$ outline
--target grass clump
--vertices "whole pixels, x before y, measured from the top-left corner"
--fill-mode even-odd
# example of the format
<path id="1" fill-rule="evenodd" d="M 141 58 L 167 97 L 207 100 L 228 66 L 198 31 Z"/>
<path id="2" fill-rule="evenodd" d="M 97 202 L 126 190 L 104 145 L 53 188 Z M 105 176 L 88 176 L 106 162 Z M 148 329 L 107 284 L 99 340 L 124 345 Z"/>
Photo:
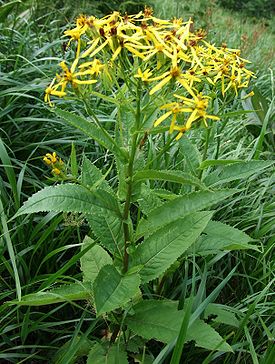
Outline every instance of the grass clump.
<path id="1" fill-rule="evenodd" d="M 113 309 L 110 315 L 96 316 L 89 285 L 91 261 L 96 253 L 112 267 L 126 266 L 114 252 L 108 256 L 95 243 L 99 243 L 102 233 L 98 228 L 99 220 L 85 219 L 84 214 L 69 210 L 61 214 L 54 211 L 12 218 L 25 200 L 43 188 L 61 183 L 62 189 L 77 181 L 83 168 L 90 172 L 81 176 L 91 191 L 102 187 L 101 204 L 108 195 L 108 208 L 117 194 L 123 207 L 127 183 L 123 185 L 124 162 L 113 160 L 113 152 L 61 121 L 68 111 L 80 117 L 86 116 L 87 107 L 79 98 L 72 95 L 66 100 L 58 99 L 59 115 L 53 112 L 43 103 L 44 89 L 50 84 L 52 75 L 60 71 L 56 65 L 64 58 L 64 40 L 59 37 L 67 28 L 67 20 L 74 21 L 70 5 L 60 2 L 56 5 L 30 2 L 15 5 L 6 20 L 2 18 L 1 67 L 0 80 L 1 86 L 1 201 L 0 282 L 1 320 L 0 361 L 15 363 L 28 362 L 81 363 L 109 353 L 110 360 L 117 358 L 118 362 L 165 363 L 272 363 L 274 355 L 272 314 L 274 310 L 272 286 L 274 282 L 274 224 L 273 167 L 274 135 L 271 124 L 274 113 L 274 84 L 270 46 L 273 35 L 262 22 L 254 24 L 237 16 L 232 18 L 229 13 L 217 7 L 194 2 L 191 7 L 175 1 L 164 4 L 156 1 L 155 15 L 167 19 L 194 14 L 195 22 L 207 28 L 210 38 L 217 45 L 225 40 L 232 49 L 241 47 L 247 57 L 253 60 L 252 70 L 256 70 L 258 76 L 247 91 L 254 91 L 252 98 L 247 98 L 244 91 L 236 101 L 221 102 L 222 96 L 212 107 L 210 115 L 219 114 L 222 121 L 210 123 L 209 129 L 197 127 L 184 134 L 176 144 L 168 133 L 157 134 L 139 129 L 138 158 L 133 165 L 138 171 L 136 183 L 139 187 L 130 199 L 129 215 L 133 222 L 128 231 L 130 236 L 141 220 L 159 222 L 162 204 L 169 206 L 178 198 L 187 194 L 204 193 L 202 183 L 213 189 L 231 188 L 240 190 L 222 202 L 216 201 L 211 208 L 214 212 L 213 221 L 194 244 L 158 278 L 143 284 L 125 316 L 121 316 L 125 307 Z M 113 138 L 116 119 L 130 123 L 131 107 L 137 98 L 126 92 L 124 84 L 129 78 L 130 69 L 112 87 L 112 100 L 123 101 L 124 107 L 120 113 L 117 103 L 109 104 L 108 99 L 98 100 L 95 94 L 89 98 L 92 114 Z M 156 300 L 164 317 L 169 317 L 164 338 L 150 332 L 151 327 L 137 328 L 134 320 L 147 312 Z M 202 330 L 208 325 L 224 339 L 211 349 L 198 346 L 203 344 L 189 327 L 196 321 Z M 142 223 L 136 233 L 138 254 L 129 248 L 129 254 L 137 261 L 144 253 L 141 242 Z M 215 240 L 214 232 L 221 227 L 225 229 L 233 228 L 225 237 L 226 249 L 212 249 L 222 242 L 222 236 Z M 228 172 L 244 161 L 252 162 L 246 172 L 244 163 L 239 171 L 245 178 L 233 178 Z M 158 236 L 158 243 L 168 230 L 166 223 L 172 213 L 164 215 L 162 231 Z M 227 238 L 238 230 L 243 232 L 229 248 Z M 148 179 L 148 169 L 156 171 L 165 170 L 167 181 L 161 174 Z M 201 249 L 202 243 L 212 239 L 214 246 L 206 252 Z M 177 184 L 175 180 L 183 180 L 182 170 L 189 174 L 189 183 Z M 170 340 L 169 331 L 176 326 L 178 331 L 178 339 Z M 83 1 L 76 12 L 90 11 L 88 3 Z M 132 134 L 133 125 L 121 131 L 120 137 Z M 46 153 L 51 155 L 49 169 L 42 159 Z M 56 151 L 63 162 L 62 167 L 53 160 Z M 153 311 L 147 318 L 148 322 L 160 318 Z M 46 298 L 51 306 L 39 306 L 39 300 Z M 22 296 L 22 305 L 7 304 Z M 243 250 L 248 235 L 251 249 Z M 63 175 L 49 172 L 55 168 L 62 170 Z M 103 291 L 98 279 L 94 290 Z M 175 227 L 171 221 L 168 229 L 180 228 L 180 223 Z M 117 279 L 124 274 L 121 270 L 114 274 Z M 104 268 L 100 276 L 104 282 L 104 272 L 111 268 Z M 207 218 L 200 212 L 196 212 L 201 220 Z M 161 114 L 150 118 L 151 125 Z M 121 155 L 130 146 L 124 143 Z M 179 318 L 178 313 L 184 306 L 184 314 Z M 170 175 L 173 170 L 179 171 L 176 177 Z M 100 311 L 100 298 L 95 307 Z M 254 31 L 261 33 L 261 39 L 255 35 Z M 138 303 L 140 293 L 145 299 Z M 133 270 L 130 280 L 138 273 Z M 241 38 L 246 32 L 249 39 Z M 194 10 L 203 9 L 200 15 Z M 150 165 L 146 172 L 144 163 Z M 45 292 L 39 297 L 35 292 Z M 185 229 L 190 229 L 190 222 Z"/>

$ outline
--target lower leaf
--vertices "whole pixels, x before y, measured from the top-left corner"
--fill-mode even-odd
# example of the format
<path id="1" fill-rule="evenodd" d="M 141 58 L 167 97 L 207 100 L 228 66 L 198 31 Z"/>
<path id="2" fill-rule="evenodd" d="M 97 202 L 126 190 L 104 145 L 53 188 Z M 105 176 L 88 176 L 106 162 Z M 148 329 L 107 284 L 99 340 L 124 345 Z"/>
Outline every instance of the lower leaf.
<path id="1" fill-rule="evenodd" d="M 52 290 L 44 291 L 39 292 L 30 294 L 22 297 L 21 301 L 15 300 L 10 302 L 10 304 L 14 304 L 22 306 L 40 306 L 69 301 L 80 300 L 92 300 L 92 287 L 91 282 L 87 282 L 83 283 L 79 282 L 80 283 L 75 283 L 71 284 L 63 285 L 57 288 L 53 288 Z"/>
<path id="2" fill-rule="evenodd" d="M 133 307 L 134 315 L 126 317 L 125 322 L 135 333 L 148 339 L 155 339 L 165 343 L 168 343 L 175 339 L 179 333 L 185 310 L 178 310 L 178 301 L 167 301 L 147 300 L 137 304 Z M 188 327 L 186 342 L 194 340 L 197 346 L 210 350 L 217 350 L 227 352 L 233 351 L 232 349 L 214 329 L 208 324 L 201 320 L 198 319 Z"/>
<path id="3" fill-rule="evenodd" d="M 140 282 L 140 278 L 137 273 L 131 274 L 121 275 L 113 265 L 105 265 L 101 269 L 94 282 L 93 290 L 94 292 L 95 303 L 97 314 L 98 316 L 104 313 L 109 312 L 120 307 L 124 305 L 132 298 L 138 293 Z"/>

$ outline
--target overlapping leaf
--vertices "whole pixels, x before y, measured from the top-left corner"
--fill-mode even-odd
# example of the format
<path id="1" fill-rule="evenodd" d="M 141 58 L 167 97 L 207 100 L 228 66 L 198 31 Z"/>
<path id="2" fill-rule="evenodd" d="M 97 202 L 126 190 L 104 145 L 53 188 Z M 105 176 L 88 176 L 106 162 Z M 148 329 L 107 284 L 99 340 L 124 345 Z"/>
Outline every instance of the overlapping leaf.
<path id="1" fill-rule="evenodd" d="M 112 259 L 108 253 L 100 246 L 94 243 L 92 239 L 86 236 L 83 242 L 82 250 L 86 248 L 90 245 L 92 245 L 91 249 L 90 249 L 80 258 L 81 268 L 83 275 L 83 281 L 94 282 L 101 268 L 106 265 L 112 264 Z"/>
<path id="2" fill-rule="evenodd" d="M 202 191 L 194 192 L 179 197 L 165 203 L 162 206 L 158 207 L 150 212 L 146 220 L 144 217 L 140 222 L 137 228 L 136 237 L 137 239 L 143 235 L 150 234 L 162 227 L 176 220 L 194 212 L 209 208 L 213 205 L 225 199 L 236 192 L 236 190 L 222 189 L 224 190 L 208 191 Z"/>
<path id="3" fill-rule="evenodd" d="M 98 315 L 108 312 L 123 306 L 138 292 L 140 283 L 140 278 L 137 273 L 131 274 L 127 274 L 123 275 L 118 272 L 116 268 L 112 265 L 105 265 L 101 269 L 94 282 L 94 286 L 93 287 L 95 303 L 97 314 Z"/>
<path id="4" fill-rule="evenodd" d="M 179 311 L 177 310 L 178 302 L 174 301 L 144 300 L 133 307 L 134 313 L 131 317 L 130 314 L 126 319 L 126 323 L 135 333 L 148 339 L 156 339 L 163 342 L 168 343 L 175 339 L 179 333 L 179 332 L 184 315 L 184 310 Z M 212 327 L 201 320 L 197 319 L 188 327 L 187 334 L 187 341 L 194 340 L 197 346 L 210 350 L 216 350 L 228 352 L 233 350 L 231 348 L 223 339 Z"/>
<path id="5" fill-rule="evenodd" d="M 66 111 L 56 108 L 55 113 L 60 117 L 68 124 L 81 131 L 87 136 L 101 145 L 107 149 L 111 151 L 121 159 L 125 161 L 125 155 L 121 149 L 116 143 L 113 138 L 109 135 L 107 131 L 102 129 L 93 123 L 92 121 L 88 120 L 70 112 Z"/>
<path id="6" fill-rule="evenodd" d="M 141 266 L 139 273 L 143 282 L 147 282 L 158 277 L 175 262 L 177 258 L 181 256 L 196 240 L 205 228 L 211 217 L 212 213 L 208 211 L 197 212 L 175 221 L 161 228 L 144 240 L 137 248 L 132 257 L 132 266 Z"/>
<path id="7" fill-rule="evenodd" d="M 82 186 L 74 184 L 66 184 L 47 187 L 36 193 L 30 197 L 18 211 L 15 216 L 19 216 L 19 215 L 45 211 L 66 212 L 75 212 L 87 214 L 94 214 L 93 205 L 101 209 L 100 211 L 109 210 L 120 216 L 120 212 L 118 203 L 114 196 L 103 190 L 90 191 Z"/>
<path id="8" fill-rule="evenodd" d="M 23 298 L 19 301 L 12 301 L 9 303 L 23 306 L 40 306 L 69 301 L 80 300 L 85 300 L 92 299 L 92 287 L 91 282 L 87 282 L 83 283 L 79 282 L 80 283 L 75 283 L 71 284 L 63 285 L 57 288 L 54 288 L 50 290 L 38 292 L 21 297 Z"/>

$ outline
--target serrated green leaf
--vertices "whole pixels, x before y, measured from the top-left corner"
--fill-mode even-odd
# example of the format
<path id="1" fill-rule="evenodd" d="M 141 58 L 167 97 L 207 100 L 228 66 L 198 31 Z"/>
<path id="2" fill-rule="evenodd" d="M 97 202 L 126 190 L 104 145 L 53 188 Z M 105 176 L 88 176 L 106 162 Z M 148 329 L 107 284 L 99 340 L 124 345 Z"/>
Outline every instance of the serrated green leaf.
<path id="1" fill-rule="evenodd" d="M 87 214 L 94 214 L 93 205 L 101 209 L 101 211 L 110 210 L 120 216 L 120 210 L 117 201 L 114 196 L 103 190 L 91 191 L 82 186 L 74 184 L 66 184 L 47 187 L 31 196 L 18 211 L 14 217 L 25 214 L 48 211 L 63 212 L 75 212 Z"/>
<path id="2" fill-rule="evenodd" d="M 201 156 L 197 148 L 196 147 L 190 140 L 187 136 L 183 136 L 179 141 L 179 149 L 180 153 L 184 158 L 186 162 L 188 170 L 194 175 L 198 175 L 198 168 L 201 162 L 202 157 Z"/>
<path id="3" fill-rule="evenodd" d="M 164 226 L 176 220 L 196 211 L 198 211 L 209 208 L 213 205 L 225 199 L 235 193 L 236 193 L 236 190 L 225 190 L 209 191 L 202 191 L 194 192 L 179 197 L 165 203 L 161 206 L 155 209 L 149 213 L 147 219 L 143 218 L 138 225 L 136 235 L 136 240 L 142 236 L 147 234 L 151 234 L 155 231 Z"/>
<path id="4" fill-rule="evenodd" d="M 154 339 L 167 343 L 175 339 L 179 333 L 185 310 L 178 311 L 178 301 L 154 300 L 146 300 L 139 303 L 133 307 L 134 315 L 126 317 L 125 323 L 137 334 L 149 340 Z M 201 320 L 197 319 L 188 327 L 186 341 L 195 340 L 196 345 L 211 350 L 227 351 L 232 351 L 232 349 L 212 327 Z"/>
<path id="5" fill-rule="evenodd" d="M 147 282 L 158 277 L 168 269 L 196 240 L 205 228 L 213 213 L 206 211 L 202 212 L 197 212 L 175 221 L 165 226 L 145 239 L 137 248 L 132 257 L 132 266 L 143 266 L 139 272 L 142 282 Z"/>
<path id="6" fill-rule="evenodd" d="M 213 321 L 218 323 L 222 323 L 228 325 L 236 327 L 239 327 L 240 322 L 239 321 L 236 317 L 235 313 L 232 311 L 231 307 L 224 305 L 212 303 L 210 303 L 205 310 L 204 315 L 205 319 L 206 318 L 212 317 Z"/>
<path id="7" fill-rule="evenodd" d="M 92 286 L 91 282 L 87 282 L 83 283 L 79 282 L 80 283 L 67 284 L 47 291 L 43 291 L 23 296 L 20 301 L 15 300 L 8 303 L 10 304 L 14 304 L 22 306 L 40 306 L 69 301 L 80 300 L 92 300 Z"/>
<path id="8" fill-rule="evenodd" d="M 84 156 L 83 161 L 81 175 L 81 180 L 83 184 L 84 185 L 90 188 L 93 187 L 93 188 L 98 187 L 111 193 L 113 193 L 113 192 L 112 188 L 111 188 L 101 172 L 86 156 Z"/>
<path id="9" fill-rule="evenodd" d="M 195 340 L 196 346 L 204 348 L 208 350 L 214 350 L 226 352 L 233 352 L 233 351 L 229 344 L 226 343 L 218 333 L 218 332 L 213 329 L 210 325 L 201 320 L 197 319 L 190 327 L 187 334 L 187 341 Z"/>
<path id="10" fill-rule="evenodd" d="M 86 216 L 86 218 L 94 234 L 99 240 L 102 245 L 111 252 L 115 254 L 122 256 L 123 244 L 123 238 L 122 221 L 115 212 L 105 210 L 103 212 L 101 208 L 94 207 L 94 213 Z M 105 179 L 101 172 L 88 158 L 84 156 L 83 161 L 81 179 L 83 184 L 88 187 L 91 188 L 95 186 L 99 187 L 104 190 L 105 190 L 111 194 L 113 194 L 113 190 Z"/>
<path id="11" fill-rule="evenodd" d="M 140 191 L 140 195 L 137 201 L 142 212 L 146 215 L 148 215 L 153 209 L 158 207 L 162 205 L 163 203 L 159 197 L 154 194 L 154 190 L 151 190 L 150 187 L 145 184 L 142 184 L 141 187 Z"/>
<path id="12" fill-rule="evenodd" d="M 138 274 L 129 274 L 121 275 L 114 266 L 110 265 L 105 265 L 100 271 L 95 280 L 93 289 L 94 291 L 95 303 L 97 314 L 98 316 L 104 313 L 109 312 L 122 306 L 126 304 L 129 300 L 135 296 L 139 290 L 140 278 Z"/>
<path id="13" fill-rule="evenodd" d="M 199 179 L 195 177 L 190 174 L 175 170 L 143 170 L 136 172 L 136 173 L 133 178 L 134 182 L 136 182 L 149 179 L 150 180 L 160 180 L 182 184 L 187 184 L 202 188 L 202 189 L 206 189 L 206 187 Z"/>
<path id="14" fill-rule="evenodd" d="M 205 160 L 200 164 L 199 169 L 204 169 L 210 166 L 216 166 L 232 164 L 242 162 L 241 160 Z"/>
<path id="15" fill-rule="evenodd" d="M 125 163 L 119 160 L 119 158 L 115 158 L 115 161 L 118 179 L 118 191 L 117 193 L 120 200 L 122 201 L 126 199 L 127 189 L 126 181 L 127 167 Z"/>
<path id="16" fill-rule="evenodd" d="M 95 343 L 92 347 L 89 353 L 86 364 L 128 364 L 127 355 L 125 351 L 122 346 L 119 346 L 115 344 L 113 344 L 110 346 L 105 345 L 100 343 Z"/>
<path id="17" fill-rule="evenodd" d="M 248 243 L 254 240 L 247 235 L 247 234 L 240 230 L 220 222 L 216 221 L 210 221 L 203 232 L 204 233 L 196 243 L 195 248 L 195 252 L 201 254 L 214 253 L 220 250 L 232 250 L 247 249 L 251 249 L 259 251 L 257 247 Z"/>
<path id="18" fill-rule="evenodd" d="M 206 176 L 204 180 L 205 184 L 212 187 L 221 184 L 236 180 L 250 177 L 251 175 L 256 174 L 260 171 L 271 166 L 275 162 L 271 161 L 263 161 L 251 160 L 251 161 L 236 163 L 226 166 L 215 171 Z"/>
<path id="19" fill-rule="evenodd" d="M 81 265 L 81 269 L 83 273 L 83 281 L 89 281 L 93 283 L 98 274 L 100 270 L 103 266 L 112 264 L 112 259 L 108 253 L 99 245 L 94 245 L 94 241 L 90 237 L 86 236 L 83 241 L 82 250 L 86 248 L 90 245 L 93 247 L 89 250 L 81 257 L 80 261 Z"/>
<path id="20" fill-rule="evenodd" d="M 60 117 L 68 124 L 83 132 L 85 135 L 94 140 L 101 145 L 112 152 L 120 158 L 120 159 L 125 160 L 125 154 L 116 143 L 114 139 L 109 135 L 107 131 L 102 129 L 97 126 L 91 121 L 90 121 L 72 113 L 57 108 L 53 111 Z"/>
<path id="21" fill-rule="evenodd" d="M 103 214 L 101 210 L 92 215 L 87 215 L 86 218 L 94 234 L 99 240 L 101 245 L 102 245 L 113 254 L 116 254 L 122 257 L 123 255 L 123 250 L 124 242 L 123 238 L 122 219 L 118 218 L 114 212 L 106 210 Z"/>

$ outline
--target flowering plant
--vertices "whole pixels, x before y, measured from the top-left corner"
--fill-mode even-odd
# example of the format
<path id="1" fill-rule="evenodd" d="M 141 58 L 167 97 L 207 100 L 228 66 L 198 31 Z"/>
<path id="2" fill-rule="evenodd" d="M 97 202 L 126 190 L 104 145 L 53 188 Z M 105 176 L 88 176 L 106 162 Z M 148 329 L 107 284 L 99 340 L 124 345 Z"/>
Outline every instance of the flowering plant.
<path id="1" fill-rule="evenodd" d="M 256 161 L 219 161 L 207 160 L 207 142 L 203 157 L 188 138 L 188 132 L 194 124 L 205 126 L 222 118 L 220 104 L 238 95 L 240 89 L 247 87 L 253 73 L 244 67 L 249 62 L 240 57 L 240 51 L 223 46 L 218 47 L 206 41 L 204 30 L 194 31 L 191 19 L 184 23 L 182 19 L 164 20 L 154 17 L 151 8 L 145 8 L 144 12 L 133 15 L 122 15 L 117 12 L 99 19 L 94 17 L 80 16 L 76 21 L 76 27 L 65 32 L 71 50 L 66 60 L 60 63 L 61 70 L 46 89 L 45 100 L 60 118 L 89 137 L 96 147 L 101 146 L 109 151 L 116 167 L 116 176 L 111 184 L 107 178 L 114 165 L 104 174 L 84 155 L 80 176 L 75 168 L 76 158 L 72 158 L 72 175 L 65 173 L 64 162 L 55 154 L 46 154 L 44 160 L 61 183 L 44 189 L 35 194 L 21 207 L 16 216 L 43 211 L 68 212 L 84 215 L 91 229 L 90 236 L 85 237 L 79 257 L 84 280 L 25 296 L 16 304 L 25 305 L 38 305 L 77 300 L 86 300 L 98 318 L 104 318 L 107 332 L 99 340 L 90 342 L 87 363 L 115 363 L 127 363 L 130 358 L 136 362 L 157 362 L 147 353 L 146 342 L 153 339 L 170 344 L 170 351 L 174 348 L 172 363 L 179 363 L 184 343 L 193 340 L 198 346 L 207 350 L 226 352 L 234 350 L 205 319 L 219 311 L 215 325 L 228 323 L 228 316 L 234 325 L 239 325 L 235 315 L 225 307 L 212 303 L 233 272 L 207 297 L 202 284 L 195 293 L 196 283 L 194 278 L 190 295 L 186 288 L 172 300 L 163 297 L 163 288 L 175 271 L 182 271 L 189 256 L 224 253 L 232 249 L 255 248 L 246 234 L 221 222 L 211 220 L 214 211 L 210 208 L 238 191 L 219 187 L 224 183 L 248 176 L 269 164 Z M 54 107 L 54 97 L 72 98 L 73 94 L 84 103 L 89 118 Z M 177 170 L 161 161 L 161 157 L 167 155 L 176 142 L 179 146 L 189 166 L 185 171 Z M 109 107 L 115 120 L 113 129 L 100 122 L 95 110 L 95 100 L 101 99 Z M 209 167 L 215 168 L 209 174 L 203 173 Z M 164 136 L 164 146 L 160 141 L 159 133 Z M 180 190 L 170 188 L 176 184 L 181 186 Z M 158 188 L 156 181 L 162 181 L 162 188 Z"/>

